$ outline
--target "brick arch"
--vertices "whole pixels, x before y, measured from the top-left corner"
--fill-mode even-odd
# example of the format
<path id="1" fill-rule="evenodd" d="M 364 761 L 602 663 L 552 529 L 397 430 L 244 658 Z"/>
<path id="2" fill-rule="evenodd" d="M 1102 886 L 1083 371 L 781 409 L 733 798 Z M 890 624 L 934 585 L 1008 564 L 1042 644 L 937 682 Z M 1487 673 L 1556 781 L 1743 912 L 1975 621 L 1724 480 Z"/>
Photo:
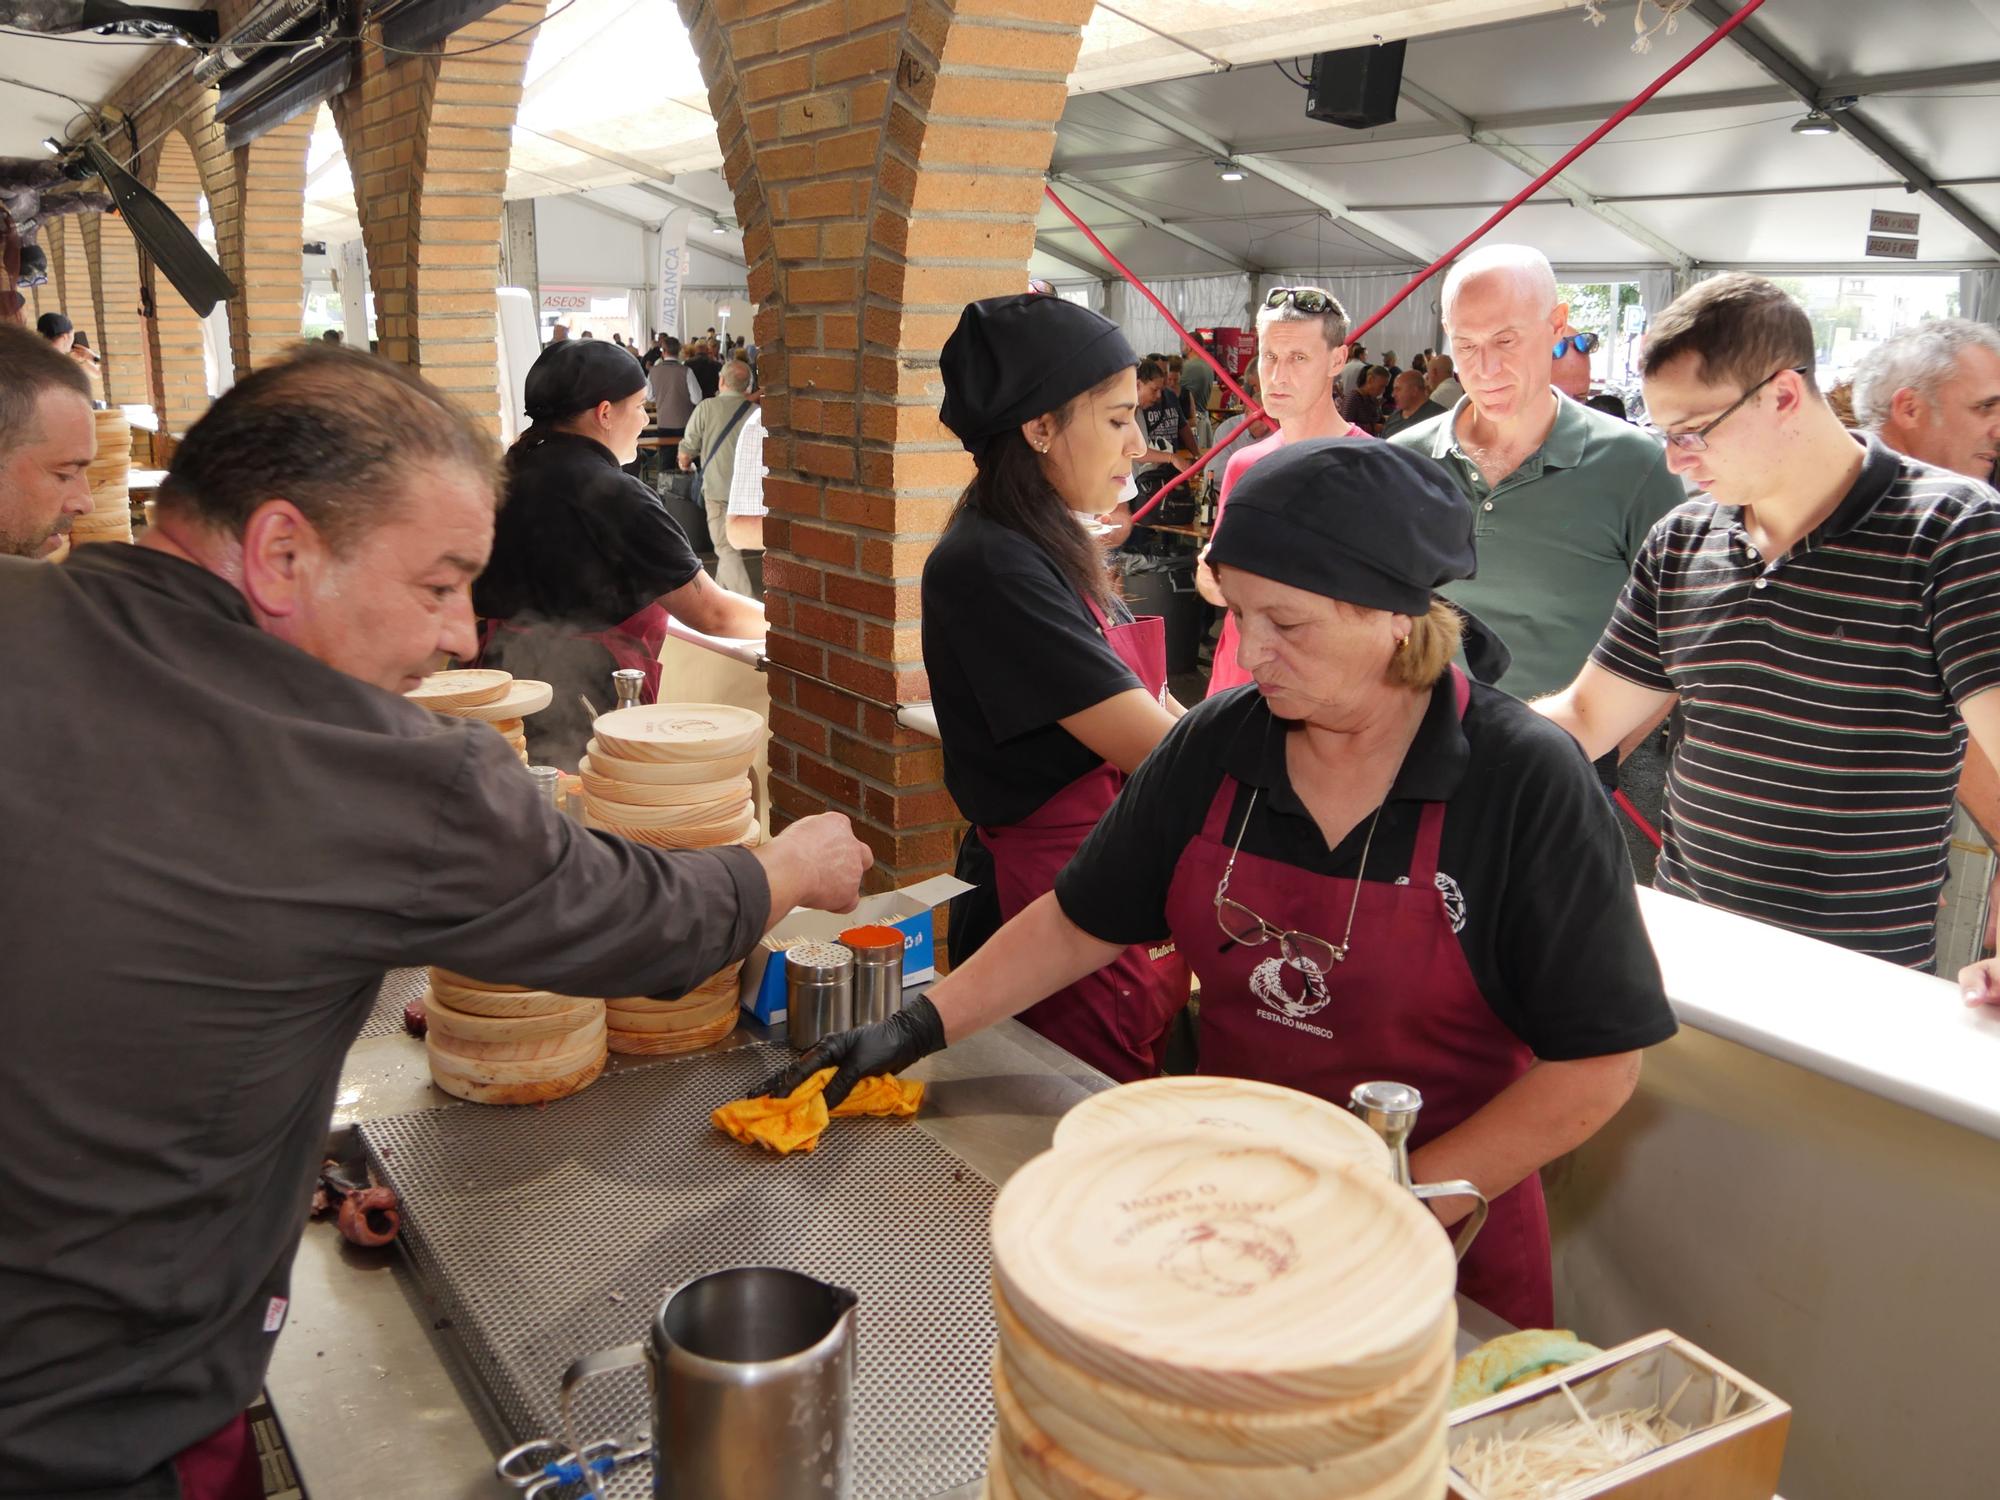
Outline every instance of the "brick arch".
<path id="1" fill-rule="evenodd" d="M 301 339 L 304 294 L 302 252 L 306 167 L 316 108 L 273 128 L 231 154 L 218 140 L 213 151 L 202 153 L 205 167 L 212 158 L 217 168 L 208 173 L 210 208 L 216 229 L 219 263 L 236 288 L 229 305 L 231 354 L 238 380 L 277 357 Z"/>
<path id="2" fill-rule="evenodd" d="M 148 322 L 153 401 L 163 429 L 179 437 L 196 421 L 209 404 L 202 321 L 149 259 L 143 268 L 151 299 L 152 315 Z M 200 202 L 207 190 L 191 138 L 179 129 L 171 130 L 141 159 L 141 178 L 192 232 L 199 222 Z"/>
<path id="3" fill-rule="evenodd" d="M 498 430 L 495 290 L 498 283 L 502 204 L 514 121 L 534 32 L 501 42 L 542 20 L 547 0 L 513 0 L 454 33 L 427 57 L 395 54 L 364 44 L 355 84 L 333 101 L 333 113 L 348 157 L 374 295 L 379 353 L 416 369 Z"/>
<path id="4" fill-rule="evenodd" d="M 970 472 L 970 461 L 938 420 L 938 353 L 965 301 L 1024 289 L 1042 183 L 1092 0 L 818 0 L 814 3 L 678 0 L 701 62 L 744 237 L 768 427 L 766 602 L 771 626 L 772 802 L 781 818 L 844 810 L 877 853 L 876 883 L 895 884 L 951 865 L 958 825 L 935 743 L 898 727 L 888 706 L 928 697 L 916 624 L 921 564 Z"/>
<path id="5" fill-rule="evenodd" d="M 141 314 L 142 288 L 138 247 L 125 221 L 119 215 L 94 213 L 82 216 L 81 231 L 95 314 L 94 340 L 99 350 L 107 401 L 123 405 L 153 405 L 148 325 Z"/>

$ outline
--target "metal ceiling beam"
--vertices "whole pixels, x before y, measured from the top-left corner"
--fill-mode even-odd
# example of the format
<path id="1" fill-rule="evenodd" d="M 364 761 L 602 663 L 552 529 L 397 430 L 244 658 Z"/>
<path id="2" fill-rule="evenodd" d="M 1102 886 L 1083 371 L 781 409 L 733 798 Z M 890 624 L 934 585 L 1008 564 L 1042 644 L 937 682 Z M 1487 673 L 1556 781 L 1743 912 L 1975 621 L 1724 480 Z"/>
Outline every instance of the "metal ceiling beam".
<path id="1" fill-rule="evenodd" d="M 2000 256 L 2000 230 L 1938 180 L 1856 109 L 1845 110 L 1839 115 L 1840 132 L 1884 164 L 1899 177 Z M 1809 107 L 1818 108 L 1828 99 L 1841 97 L 1847 91 L 1813 78 L 1797 60 L 1746 22 L 1731 33 L 1728 40 Z M 1690 10 L 1714 27 L 1729 19 L 1731 7 L 1716 0 L 1693 0 Z"/>
<path id="2" fill-rule="evenodd" d="M 1533 178 L 1543 173 L 1550 164 L 1493 131 L 1484 129 L 1440 98 L 1405 79 L 1401 93 L 1438 120 L 1451 124 L 1458 133 Z M 1694 257 L 1618 209 L 1602 202 L 1565 173 L 1555 176 L 1548 185 L 1563 194 L 1576 208 L 1599 219 L 1630 239 L 1649 248 L 1680 271 L 1693 270 Z"/>
<path id="3" fill-rule="evenodd" d="M 1127 93 L 1114 93 L 1106 96 L 1144 119 L 1211 153 L 1211 158 L 1230 159 L 1245 170 L 1320 209 L 1347 232 L 1378 253 L 1407 258 L 1418 266 L 1430 264 L 1435 252 L 1413 240 L 1393 225 L 1356 213 L 1330 191 L 1293 168 L 1252 153 L 1246 153 L 1188 123 L 1149 100 Z"/>
<path id="4" fill-rule="evenodd" d="M 1064 173 L 1051 173 L 1051 179 L 1059 185 L 1090 196 L 1123 212 L 1147 226 L 1175 238 L 1241 272 L 1255 274 L 1265 270 L 1263 266 L 1246 260 L 1218 244 L 1168 221 L 1137 203 L 1111 190 Z"/>
<path id="5" fill-rule="evenodd" d="M 1103 280 L 1107 274 L 1114 274 L 1107 265 L 1093 265 L 1052 243 L 1045 234 L 1038 232 L 1035 238 L 1034 248 L 1036 252 L 1086 274 L 1095 280 Z"/>
<path id="6" fill-rule="evenodd" d="M 1345 132 L 1330 128 L 1236 143 L 1239 152 L 1270 156 L 1300 151 L 1335 149 L 1408 141 L 1447 139 L 1465 134 L 1452 124 L 1410 121 L 1363 132 Z M 1823 87 L 1824 97 L 1866 97 L 1948 87 L 2000 82 L 2000 60 L 1955 66 L 1831 79 Z M 1793 103 L 1799 97 L 1782 83 L 1710 92 L 1660 95 L 1639 112 L 1644 117 Z M 1516 130 L 1571 125 L 1593 125 L 1610 116 L 1624 100 L 1508 112 L 1477 119 L 1476 128 L 1505 134 Z M 1165 144 L 1151 149 L 1058 161 L 1057 168 L 1068 171 L 1128 169 L 1196 161 L 1192 153 Z M 1121 103 L 1143 86 L 1082 97 L 1111 99 Z M 1078 128 L 1089 130 L 1088 122 L 1078 121 Z"/>

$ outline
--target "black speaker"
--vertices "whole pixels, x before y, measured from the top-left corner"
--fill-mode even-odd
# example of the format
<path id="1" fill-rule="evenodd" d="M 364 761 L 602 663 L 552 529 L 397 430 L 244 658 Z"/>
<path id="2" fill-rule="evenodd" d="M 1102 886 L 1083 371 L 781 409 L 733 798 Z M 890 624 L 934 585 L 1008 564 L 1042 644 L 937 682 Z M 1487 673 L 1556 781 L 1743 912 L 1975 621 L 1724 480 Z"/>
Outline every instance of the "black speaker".
<path id="1" fill-rule="evenodd" d="M 1308 117 L 1353 129 L 1365 129 L 1395 122 L 1406 47 L 1405 39 L 1390 43 L 1319 53 L 1312 60 L 1306 108 Z"/>

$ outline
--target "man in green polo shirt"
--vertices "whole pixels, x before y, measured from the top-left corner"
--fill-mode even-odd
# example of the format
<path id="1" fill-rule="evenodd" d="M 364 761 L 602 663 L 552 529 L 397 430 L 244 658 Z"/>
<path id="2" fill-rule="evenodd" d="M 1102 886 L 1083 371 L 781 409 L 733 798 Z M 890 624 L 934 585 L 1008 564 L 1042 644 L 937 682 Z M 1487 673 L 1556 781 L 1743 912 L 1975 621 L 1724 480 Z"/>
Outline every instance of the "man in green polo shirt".
<path id="1" fill-rule="evenodd" d="M 1653 523 L 1686 498 L 1682 484 L 1667 468 L 1664 446 L 1637 428 L 1563 397 L 1553 386 L 1554 344 L 1567 320 L 1548 260 L 1528 246 L 1497 245 L 1479 249 L 1458 262 L 1444 286 L 1443 314 L 1455 370 L 1467 393 L 1447 414 L 1397 433 L 1390 441 L 1427 453 L 1443 464 L 1475 508 L 1478 577 L 1452 585 L 1447 593 L 1499 632 L 1513 654 L 1513 665 L 1498 685 L 1522 700 L 1565 689 L 1590 656 Z"/>

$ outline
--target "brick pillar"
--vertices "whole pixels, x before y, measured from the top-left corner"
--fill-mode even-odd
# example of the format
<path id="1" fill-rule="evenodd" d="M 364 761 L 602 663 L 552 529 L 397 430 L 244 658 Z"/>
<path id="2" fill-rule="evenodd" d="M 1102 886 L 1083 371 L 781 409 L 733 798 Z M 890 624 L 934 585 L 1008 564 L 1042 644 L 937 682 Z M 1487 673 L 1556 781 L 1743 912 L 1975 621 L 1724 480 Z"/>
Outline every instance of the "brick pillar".
<path id="1" fill-rule="evenodd" d="M 163 431 L 179 437 L 192 425 L 209 406 L 202 321 L 163 274 L 147 258 L 143 270 L 154 311 L 148 327 L 154 401 Z M 168 133 L 142 163 L 141 177 L 193 233 L 197 224 L 204 185 L 191 143 L 177 130 Z"/>
<path id="2" fill-rule="evenodd" d="M 223 182 L 211 195 L 211 212 L 216 228 L 219 262 L 238 290 L 230 305 L 231 354 L 238 379 L 300 342 L 303 310 L 302 227 L 307 155 L 316 111 L 307 111 L 231 154 Z"/>
<path id="3" fill-rule="evenodd" d="M 532 34 L 498 46 L 486 46 L 542 19 L 546 0 L 516 0 L 447 37 L 438 56 L 409 57 L 364 47 L 356 83 L 332 103 L 350 164 L 373 288 L 380 353 L 416 368 L 497 430 L 499 418 L 495 305 L 507 163 Z"/>
<path id="4" fill-rule="evenodd" d="M 124 219 L 114 213 L 83 215 L 82 224 L 87 263 L 95 298 L 95 341 L 100 353 L 107 399 L 111 404 L 153 405 L 145 322 L 140 313 L 141 291 L 138 247 Z"/>
<path id="5" fill-rule="evenodd" d="M 935 742 L 897 727 L 890 706 L 928 698 L 917 627 L 920 569 L 972 467 L 938 419 L 938 353 L 965 301 L 1024 289 L 1041 188 L 1091 0 L 679 0 L 702 63 L 744 238 L 769 427 L 765 582 L 771 623 L 772 801 L 780 820 L 834 807 L 848 813 L 879 858 L 874 884 L 885 888 L 950 866 L 959 827 Z"/>

